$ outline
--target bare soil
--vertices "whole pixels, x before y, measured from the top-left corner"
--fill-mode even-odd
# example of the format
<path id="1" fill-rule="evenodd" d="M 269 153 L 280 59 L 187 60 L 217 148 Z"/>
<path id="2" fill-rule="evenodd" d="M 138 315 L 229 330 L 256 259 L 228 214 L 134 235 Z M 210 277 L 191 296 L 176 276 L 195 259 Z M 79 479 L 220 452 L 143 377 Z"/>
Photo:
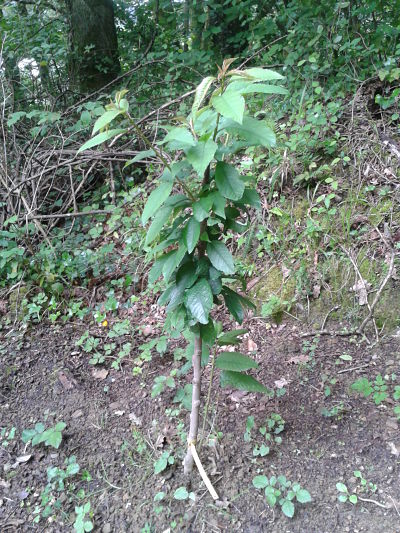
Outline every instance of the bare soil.
<path id="1" fill-rule="evenodd" d="M 76 455 L 78 463 L 91 474 L 92 481 L 76 481 L 76 489 L 84 488 L 92 506 L 95 531 L 106 532 L 176 531 L 196 532 L 274 532 L 297 533 L 370 532 L 400 533 L 400 434 L 391 399 L 377 407 L 371 398 L 363 398 L 350 390 L 351 384 L 362 375 L 374 380 L 377 374 L 400 377 L 400 338 L 391 335 L 373 349 L 347 338 L 321 337 L 313 355 L 305 354 L 304 326 L 297 322 L 267 328 L 264 320 L 248 319 L 249 337 L 257 346 L 255 356 L 260 365 L 256 377 L 272 389 L 285 382 L 286 394 L 279 398 L 218 388 L 216 378 L 213 392 L 214 406 L 208 415 L 208 435 L 221 434 L 218 439 L 209 439 L 199 454 L 221 499 L 215 504 L 195 471 L 191 486 L 197 500 L 177 501 L 172 497 L 176 488 L 186 484 L 181 465 L 184 448 L 177 426 L 182 420 L 188 428 L 188 413 L 183 410 L 178 418 L 166 416 L 176 391 L 168 389 L 155 399 L 151 398 L 151 388 L 156 375 L 167 375 L 175 364 L 171 353 L 153 355 L 152 364 L 145 366 L 141 376 L 132 376 L 132 362 L 126 360 L 121 371 L 109 370 L 107 376 L 93 374 L 98 368 L 88 364 L 89 357 L 76 349 L 75 342 L 87 327 L 83 324 L 68 324 L 61 327 L 38 325 L 23 334 L 4 331 L 0 359 L 0 427 L 16 427 L 16 437 L 6 446 L 0 446 L 0 532 L 24 531 L 57 532 L 72 531 L 73 513 L 76 503 L 68 491 L 63 497 L 63 510 L 53 519 L 33 524 L 34 509 L 47 482 L 46 471 L 49 466 L 62 466 L 66 457 Z M 261 491 L 253 487 L 252 478 L 260 473 L 281 475 L 298 482 L 312 494 L 312 503 L 297 505 L 294 519 L 287 519 L 278 508 L 270 510 Z M 253 457 L 253 448 L 260 435 L 253 431 L 253 440 L 247 444 L 243 438 L 247 416 L 253 415 L 258 426 L 273 412 L 279 413 L 286 422 L 282 443 L 264 457 Z M 61 419 L 67 424 L 60 449 L 25 446 L 20 437 L 22 431 L 40 421 L 50 425 Z M 353 470 L 360 470 L 366 479 L 378 487 L 374 493 L 367 490 L 358 493 L 364 500 L 355 505 L 338 502 L 337 482 L 345 482 L 350 489 L 358 486 Z M 160 474 L 154 474 L 154 462 L 167 448 L 172 450 L 176 462 Z M 167 493 L 160 510 L 153 497 L 160 491 Z M 337 416 L 323 416 L 322 409 L 338 408 Z M 133 350 L 144 341 L 144 337 L 131 339 Z M 17 457 L 33 454 L 28 461 L 16 464 Z M 203 394 L 207 386 L 208 368 L 205 373 Z M 182 384 L 190 380 L 190 373 L 181 379 Z M 390 392 L 397 380 L 388 382 Z M 326 385 L 332 389 L 327 396 Z"/>

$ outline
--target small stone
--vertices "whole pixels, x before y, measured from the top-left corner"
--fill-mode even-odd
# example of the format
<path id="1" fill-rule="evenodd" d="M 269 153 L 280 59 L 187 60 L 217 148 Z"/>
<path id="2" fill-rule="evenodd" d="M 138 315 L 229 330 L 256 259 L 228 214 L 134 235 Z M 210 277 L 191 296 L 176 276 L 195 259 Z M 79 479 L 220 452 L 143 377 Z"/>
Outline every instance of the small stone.
<path id="1" fill-rule="evenodd" d="M 74 411 L 71 416 L 72 416 L 73 420 L 74 419 L 81 417 L 83 415 L 83 411 L 81 409 L 77 409 L 79 410 Z"/>
<path id="2" fill-rule="evenodd" d="M 104 525 L 102 529 L 102 533 L 111 533 L 111 525 L 108 523 Z"/>

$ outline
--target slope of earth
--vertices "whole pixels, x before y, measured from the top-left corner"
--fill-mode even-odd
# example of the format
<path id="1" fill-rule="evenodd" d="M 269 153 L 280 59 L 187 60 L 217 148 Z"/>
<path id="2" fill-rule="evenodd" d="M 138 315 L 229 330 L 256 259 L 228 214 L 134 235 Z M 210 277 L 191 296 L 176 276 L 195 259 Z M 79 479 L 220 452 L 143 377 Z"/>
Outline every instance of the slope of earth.
<path id="1" fill-rule="evenodd" d="M 184 432 L 188 424 L 188 412 L 172 401 L 176 392 L 168 388 L 154 400 L 150 393 L 156 376 L 168 374 L 175 364 L 169 351 L 162 357 L 156 355 L 140 376 L 133 376 L 128 358 L 120 371 L 88 365 L 88 356 L 76 349 L 75 344 L 81 333 L 78 325 L 68 324 L 61 327 L 38 325 L 22 336 L 11 332 L 2 339 L 0 361 L 1 442 L 0 449 L 0 531 L 64 532 L 73 530 L 74 507 L 89 499 L 95 531 L 104 532 L 262 532 L 311 533 L 399 531 L 400 501 L 400 433 L 394 409 L 393 389 L 400 383 L 400 338 L 393 335 L 371 349 L 348 338 L 304 338 L 300 323 L 287 323 L 275 328 L 256 318 L 248 320 L 249 336 L 242 347 L 251 349 L 260 365 L 257 378 L 279 393 L 271 397 L 218 388 L 215 376 L 214 399 L 207 422 L 207 438 L 199 454 L 221 500 L 214 503 L 195 471 L 190 489 L 192 497 L 182 501 L 173 498 L 176 489 L 186 484 L 180 463 L 184 453 Z M 280 476 L 299 483 L 312 495 L 312 502 L 296 506 L 294 518 L 285 518 L 278 505 L 271 510 L 262 492 L 252 485 L 253 477 L 263 474 Z M 21 441 L 22 431 L 42 421 L 48 428 L 59 421 L 67 423 L 59 449 L 39 445 L 34 447 Z M 272 413 L 279 413 L 285 421 L 281 445 L 273 444 L 267 456 L 254 455 L 265 440 L 259 430 Z M 75 455 L 81 471 L 44 495 L 49 467 L 63 467 L 65 460 Z M 383 377 L 388 397 L 377 406 L 371 395 L 365 398 L 349 388 L 361 376 L 373 383 L 379 374 Z M 343 483 L 359 497 L 356 504 L 339 502 L 336 483 Z M 158 474 L 154 473 L 155 462 L 162 456 L 168 460 L 168 451 L 173 462 Z M 55 507 L 48 517 L 33 522 L 49 504 Z M 254 417 L 254 427 L 244 439 L 248 416 Z M 210 373 L 208 367 L 205 373 L 203 393 Z M 190 379 L 190 374 L 180 379 L 183 384 Z"/>

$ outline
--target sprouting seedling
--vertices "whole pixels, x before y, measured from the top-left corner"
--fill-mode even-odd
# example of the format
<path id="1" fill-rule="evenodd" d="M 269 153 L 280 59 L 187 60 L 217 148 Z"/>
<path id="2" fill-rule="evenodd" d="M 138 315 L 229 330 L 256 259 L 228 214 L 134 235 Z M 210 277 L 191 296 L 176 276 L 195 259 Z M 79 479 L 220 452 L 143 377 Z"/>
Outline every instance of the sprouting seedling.
<path id="1" fill-rule="evenodd" d="M 129 104 L 125 97 L 126 92 L 117 94 L 116 100 L 96 122 L 93 129 L 94 137 L 85 143 L 78 151 L 93 147 L 119 135 L 128 134 L 128 128 L 109 129 L 109 124 L 121 116 L 130 122 L 129 130 L 146 145 L 146 150 L 127 163 L 131 164 L 150 154 L 157 158 L 161 166 L 159 185 L 150 193 L 142 213 L 142 222 L 145 226 L 151 219 L 145 243 L 149 259 L 156 259 L 149 273 L 149 282 L 153 283 L 162 275 L 167 286 L 158 303 L 166 307 L 168 314 L 166 328 L 181 331 L 189 329 L 194 338 L 192 363 L 193 369 L 192 402 L 187 452 L 184 462 L 184 472 L 190 473 L 193 466 L 193 450 L 198 438 L 202 372 L 201 357 L 216 343 L 221 344 L 211 313 L 214 306 L 224 304 L 237 322 L 242 323 L 246 308 L 254 309 L 254 303 L 235 289 L 235 261 L 226 243 L 227 233 L 242 234 L 249 226 L 251 211 L 260 207 L 260 198 L 250 181 L 242 176 L 232 163 L 232 157 L 240 150 L 252 146 L 274 147 L 276 141 L 274 133 L 265 122 L 251 117 L 246 109 L 246 98 L 253 93 L 284 94 L 288 91 L 274 83 L 283 78 L 280 74 L 264 68 L 230 69 L 234 59 L 226 59 L 218 70 L 218 75 L 205 77 L 196 89 L 191 113 L 179 126 L 167 127 L 167 133 L 161 141 L 153 143 L 143 133 L 129 114 Z M 254 392 L 269 393 L 268 389 L 246 372 L 259 366 L 255 361 L 239 352 L 224 351 L 213 358 L 213 367 L 220 370 L 221 385 Z M 240 334 L 231 331 L 234 345 Z"/>

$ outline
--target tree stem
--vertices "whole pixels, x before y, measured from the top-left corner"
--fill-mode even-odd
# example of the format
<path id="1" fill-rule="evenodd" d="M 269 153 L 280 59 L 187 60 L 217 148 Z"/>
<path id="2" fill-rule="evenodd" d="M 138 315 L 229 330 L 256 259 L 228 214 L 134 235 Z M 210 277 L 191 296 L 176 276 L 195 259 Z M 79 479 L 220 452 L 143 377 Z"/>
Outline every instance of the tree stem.
<path id="1" fill-rule="evenodd" d="M 201 366 L 202 344 L 202 340 L 200 336 L 196 336 L 194 342 L 194 352 L 192 361 L 193 367 L 193 381 L 192 404 L 190 419 L 190 425 L 188 437 L 188 449 L 183 463 L 184 467 L 184 473 L 187 475 L 191 474 L 193 467 L 193 458 L 191 448 L 191 443 L 196 444 L 199 426 L 200 401 L 201 387 Z"/>

